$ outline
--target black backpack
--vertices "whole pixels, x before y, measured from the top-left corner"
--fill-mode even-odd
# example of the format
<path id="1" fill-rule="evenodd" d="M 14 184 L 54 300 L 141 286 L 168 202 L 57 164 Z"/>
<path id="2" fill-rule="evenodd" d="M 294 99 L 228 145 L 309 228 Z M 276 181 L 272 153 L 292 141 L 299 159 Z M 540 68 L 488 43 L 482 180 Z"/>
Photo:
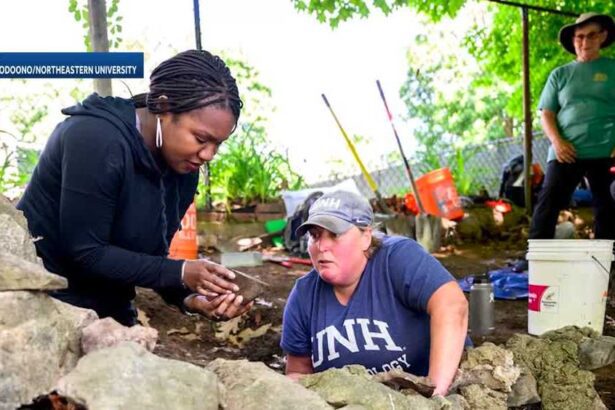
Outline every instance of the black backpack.
<path id="1" fill-rule="evenodd" d="M 521 207 L 525 207 L 524 184 L 523 176 L 524 166 L 524 155 L 519 155 L 512 158 L 503 166 L 500 186 L 499 197 L 509 200 L 516 205 Z M 542 181 L 536 186 L 532 186 L 532 204 L 536 204 L 537 195 L 542 186 Z"/>
<path id="2" fill-rule="evenodd" d="M 307 239 L 305 235 L 302 237 L 297 237 L 295 232 L 298 227 L 305 222 L 308 218 L 310 208 L 315 201 L 324 194 L 320 191 L 316 191 L 309 195 L 300 206 L 298 206 L 293 215 L 287 219 L 287 223 L 284 232 L 284 244 L 287 251 L 293 255 L 301 257 L 308 257 L 307 246 Z"/>

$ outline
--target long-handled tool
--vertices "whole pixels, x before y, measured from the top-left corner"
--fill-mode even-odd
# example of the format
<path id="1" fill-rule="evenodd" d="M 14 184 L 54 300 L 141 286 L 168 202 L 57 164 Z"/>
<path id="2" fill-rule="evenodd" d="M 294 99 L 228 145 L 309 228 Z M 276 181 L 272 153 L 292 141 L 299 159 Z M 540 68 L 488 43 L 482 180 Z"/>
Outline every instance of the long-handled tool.
<path id="1" fill-rule="evenodd" d="M 386 111 L 387 117 L 391 125 L 401 156 L 403 160 L 419 210 L 416 220 L 416 239 L 422 246 L 430 252 L 437 250 L 440 245 L 441 222 L 439 218 L 426 214 L 410 165 L 404 153 L 400 139 L 396 129 L 395 124 L 384 94 L 380 81 L 376 80 L 377 86 Z"/>
<path id="2" fill-rule="evenodd" d="M 325 103 L 334 119 L 346 142 L 350 150 L 359 166 L 366 181 L 369 186 L 374 193 L 379 204 L 383 211 L 389 214 L 392 213 L 386 205 L 381 195 L 375 182 L 369 173 L 361 160 L 355 147 L 345 131 L 324 94 L 321 95 Z"/>

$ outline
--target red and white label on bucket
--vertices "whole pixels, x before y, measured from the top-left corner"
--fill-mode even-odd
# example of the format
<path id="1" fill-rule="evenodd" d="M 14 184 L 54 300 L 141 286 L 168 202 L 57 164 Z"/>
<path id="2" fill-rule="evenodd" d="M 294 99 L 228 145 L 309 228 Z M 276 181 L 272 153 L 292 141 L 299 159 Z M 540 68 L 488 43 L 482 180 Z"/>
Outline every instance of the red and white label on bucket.
<path id="1" fill-rule="evenodd" d="M 528 310 L 539 312 L 558 312 L 559 300 L 559 287 L 542 285 L 537 285 L 529 284 L 528 291 Z"/>

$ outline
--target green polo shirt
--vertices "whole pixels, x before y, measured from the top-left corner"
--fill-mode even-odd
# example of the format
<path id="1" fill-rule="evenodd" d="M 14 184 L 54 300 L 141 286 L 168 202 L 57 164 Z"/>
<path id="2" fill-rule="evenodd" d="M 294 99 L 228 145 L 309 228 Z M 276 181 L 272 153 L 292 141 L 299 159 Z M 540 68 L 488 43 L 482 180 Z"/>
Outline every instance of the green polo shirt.
<path id="1" fill-rule="evenodd" d="M 558 126 L 561 136 L 572 143 L 576 150 L 577 158 L 581 159 L 602 158 L 609 157 L 615 145 L 615 60 L 608 58 L 602 57 L 589 62 L 571 62 L 552 71 L 542 92 L 539 104 L 539 109 L 546 109 L 556 113 Z M 548 155 L 548 161 L 556 159 L 552 146 Z"/>

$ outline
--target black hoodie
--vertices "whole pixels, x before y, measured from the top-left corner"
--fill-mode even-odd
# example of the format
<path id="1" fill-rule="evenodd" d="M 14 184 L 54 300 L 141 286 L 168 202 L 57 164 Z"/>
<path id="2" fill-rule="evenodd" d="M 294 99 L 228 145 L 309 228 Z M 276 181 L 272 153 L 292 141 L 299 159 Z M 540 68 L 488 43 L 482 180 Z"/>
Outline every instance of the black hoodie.
<path id="1" fill-rule="evenodd" d="M 62 110 L 69 118 L 58 125 L 51 135 L 35 169 L 31 180 L 17 207 L 25 213 L 32 236 L 42 238 L 35 242 L 38 253 L 48 270 L 69 279 L 69 289 L 56 295 L 70 303 L 96 310 L 100 316 L 121 316 L 135 295 L 135 286 L 157 289 L 169 301 L 179 303 L 185 294 L 181 282 L 181 261 L 166 258 L 170 242 L 196 192 L 198 173 L 183 175 L 159 167 L 145 144 L 136 126 L 135 106 L 129 100 L 93 94 L 80 104 Z"/>

